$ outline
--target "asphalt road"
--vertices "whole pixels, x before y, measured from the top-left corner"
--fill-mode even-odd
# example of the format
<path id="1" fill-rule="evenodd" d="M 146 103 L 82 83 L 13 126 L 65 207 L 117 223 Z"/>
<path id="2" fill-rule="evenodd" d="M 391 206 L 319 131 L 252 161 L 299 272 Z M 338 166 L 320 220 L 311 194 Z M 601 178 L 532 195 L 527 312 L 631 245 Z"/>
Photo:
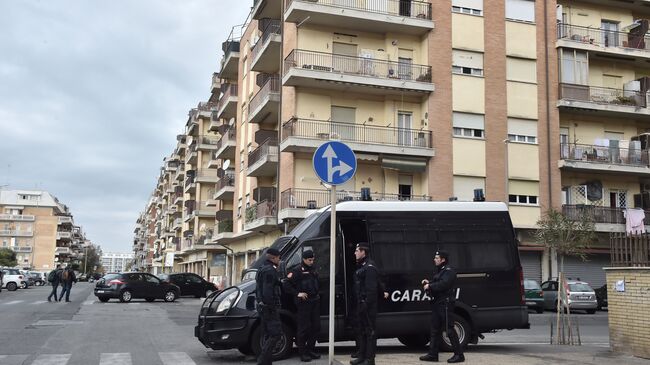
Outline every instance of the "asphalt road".
<path id="1" fill-rule="evenodd" d="M 124 305 L 115 300 L 105 303 L 98 302 L 92 293 L 92 284 L 80 283 L 73 287 L 70 303 L 50 303 L 45 300 L 51 287 L 39 287 L 13 292 L 1 291 L 0 296 L 0 365 L 77 365 L 170 364 L 177 365 L 254 363 L 254 359 L 240 354 L 237 350 L 213 351 L 207 349 L 194 338 L 193 330 L 202 300 L 186 297 L 180 299 L 175 303 L 135 301 Z M 550 324 L 554 313 L 539 314 L 531 314 L 531 330 L 506 331 L 488 335 L 479 345 L 470 347 L 468 353 L 485 351 L 503 354 L 536 351 L 549 342 Z M 579 320 L 583 344 L 606 351 L 608 346 L 607 312 L 599 312 L 595 315 L 578 314 L 574 317 Z M 380 340 L 379 357 L 403 356 L 416 359 L 419 353 L 412 353 L 393 339 Z M 346 355 L 353 351 L 350 343 L 337 344 L 337 352 L 345 362 L 349 359 Z M 285 364 L 295 364 L 300 363 L 296 357 L 279 362 Z M 326 347 L 320 347 L 321 353 L 326 354 Z M 322 360 L 314 363 L 326 363 Z"/>

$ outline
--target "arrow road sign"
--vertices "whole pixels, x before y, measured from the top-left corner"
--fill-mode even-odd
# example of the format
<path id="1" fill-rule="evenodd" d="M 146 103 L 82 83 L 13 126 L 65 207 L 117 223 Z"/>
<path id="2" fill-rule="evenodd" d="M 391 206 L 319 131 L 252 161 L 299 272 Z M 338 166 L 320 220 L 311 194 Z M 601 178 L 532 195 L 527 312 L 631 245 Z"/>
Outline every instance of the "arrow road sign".
<path id="1" fill-rule="evenodd" d="M 319 178 L 325 183 L 333 185 L 339 185 L 344 183 L 354 176 L 357 166 L 356 157 L 353 151 L 346 144 L 336 141 L 331 141 L 325 143 L 318 148 L 314 154 L 313 159 L 313 168 Z"/>

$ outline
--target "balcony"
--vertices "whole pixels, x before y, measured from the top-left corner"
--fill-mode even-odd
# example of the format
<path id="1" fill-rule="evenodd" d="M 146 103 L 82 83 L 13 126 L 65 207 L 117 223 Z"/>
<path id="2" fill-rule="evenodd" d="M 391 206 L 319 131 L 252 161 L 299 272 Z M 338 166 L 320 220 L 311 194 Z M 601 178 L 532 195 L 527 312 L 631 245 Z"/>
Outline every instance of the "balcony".
<path id="1" fill-rule="evenodd" d="M 217 144 L 216 150 L 214 154 L 214 159 L 235 159 L 236 139 L 236 130 L 235 126 L 231 126 L 222 133 L 221 138 Z"/>
<path id="2" fill-rule="evenodd" d="M 254 0 L 254 2 L 252 14 L 252 18 L 257 20 L 265 18 L 279 19 L 281 16 L 281 0 Z"/>
<path id="3" fill-rule="evenodd" d="M 278 114 L 280 102 L 280 81 L 278 76 L 274 75 L 268 79 L 252 99 L 249 104 L 249 108 L 248 119 L 249 123 L 254 123 L 274 127 L 277 125 L 278 119 Z"/>
<path id="4" fill-rule="evenodd" d="M 564 215 L 573 220 L 579 220 L 584 216 L 589 218 L 595 223 L 597 232 L 625 232 L 625 228 L 626 220 L 624 214 L 625 208 L 610 207 L 591 205 L 563 205 L 562 210 Z M 650 211 L 645 211 L 646 217 L 650 217 Z M 647 229 L 650 229 L 646 218 L 645 224 Z"/>
<path id="5" fill-rule="evenodd" d="M 222 50 L 224 54 L 221 64 L 220 78 L 225 79 L 236 80 L 238 75 L 240 54 L 240 40 L 245 28 L 244 24 L 233 27 L 226 41 L 222 43 Z"/>
<path id="6" fill-rule="evenodd" d="M 0 236 L 17 237 L 30 237 L 34 236 L 32 231 L 28 231 L 9 229 L 0 229 Z"/>
<path id="7" fill-rule="evenodd" d="M 213 151 L 217 149 L 217 144 L 219 140 L 220 139 L 216 136 L 204 136 L 199 138 L 198 150 L 205 151 Z"/>
<path id="8" fill-rule="evenodd" d="M 198 124 L 197 122 L 193 120 L 189 120 L 187 124 L 186 125 L 186 131 L 185 135 L 189 136 L 193 135 L 197 132 L 198 128 Z M 195 115 L 196 111 L 194 110 L 189 113 L 191 118 Z"/>
<path id="9" fill-rule="evenodd" d="M 235 182 L 235 178 L 234 171 L 230 173 L 226 173 L 217 183 L 215 187 L 215 192 L 212 199 L 219 200 L 232 200 L 234 196 L 235 187 L 234 186 Z"/>
<path id="10" fill-rule="evenodd" d="M 63 255 L 69 255 L 73 252 L 72 251 L 69 247 L 56 247 L 55 250 L 55 254 L 56 256 Z"/>
<path id="11" fill-rule="evenodd" d="M 233 232 L 233 220 L 220 220 L 217 225 L 217 230 L 213 237 L 213 242 L 217 243 L 222 244 L 226 243 L 232 240 L 234 235 Z"/>
<path id="12" fill-rule="evenodd" d="M 216 213 L 216 209 L 212 208 L 209 208 L 207 201 L 198 201 L 197 204 L 197 208 L 194 212 L 194 216 L 201 218 L 210 218 L 214 219 Z"/>
<path id="13" fill-rule="evenodd" d="M 196 181 L 199 183 L 217 183 L 220 179 L 216 171 L 202 170 L 204 171 L 202 171 L 198 173 Z"/>
<path id="14" fill-rule="evenodd" d="M 188 150 L 186 155 L 185 158 L 185 163 L 187 164 L 194 165 L 197 161 L 198 154 L 196 151 L 196 145 L 194 145 L 194 150 Z"/>
<path id="15" fill-rule="evenodd" d="M 216 102 L 208 101 L 203 101 L 198 103 L 198 105 L 196 109 L 196 114 L 197 118 L 201 118 L 205 120 L 210 120 L 212 116 L 213 111 L 217 109 L 217 104 Z"/>
<path id="16" fill-rule="evenodd" d="M 275 201 L 265 200 L 246 209 L 246 214 L 244 228 L 246 231 L 267 232 L 277 229 L 277 205 Z"/>
<path id="17" fill-rule="evenodd" d="M 268 139 L 254 150 L 248 154 L 248 165 L 247 176 L 252 177 L 273 176 L 277 175 L 278 157 L 278 148 L 277 141 Z"/>
<path id="18" fill-rule="evenodd" d="M 312 211 L 330 205 L 331 198 L 329 190 L 291 188 L 286 190 L 281 193 L 280 211 L 278 216 L 279 220 L 292 219 L 303 219 Z M 380 193 L 372 193 L 369 191 L 360 192 L 348 191 L 337 191 L 337 198 L 339 202 L 344 201 L 362 200 L 367 201 L 403 201 L 407 200 L 420 201 L 431 201 L 432 197 L 424 195 L 407 195 Z"/>
<path id="19" fill-rule="evenodd" d="M 557 26 L 557 47 L 573 48 L 606 55 L 627 56 L 631 57 L 630 60 L 634 58 L 643 58 L 650 59 L 650 37 L 640 33 L 642 27 L 633 28 L 630 32 L 612 31 L 595 28 L 579 26 L 560 22 Z"/>
<path id="20" fill-rule="evenodd" d="M 187 193 L 194 193 L 196 190 L 196 184 L 194 176 L 188 176 L 188 177 L 185 182 L 185 187 L 184 192 Z"/>
<path id="21" fill-rule="evenodd" d="M 225 119 L 236 118 L 237 114 L 238 92 L 238 85 L 230 83 L 228 84 L 223 84 L 222 93 L 218 103 L 217 110 L 217 118 L 221 118 Z"/>
<path id="22" fill-rule="evenodd" d="M 327 141 L 334 138 L 346 142 L 354 151 L 378 154 L 385 154 L 404 155 L 422 157 L 433 157 L 435 152 L 432 146 L 432 132 L 427 130 L 374 126 L 351 123 L 304 119 L 292 119 L 282 125 L 282 140 L 280 146 L 281 152 L 305 152 L 310 153 Z"/>
<path id="23" fill-rule="evenodd" d="M 33 250 L 34 249 L 30 246 L 10 246 L 9 248 L 15 252 L 18 253 L 31 253 Z"/>
<path id="24" fill-rule="evenodd" d="M 265 20 L 266 22 L 262 31 L 262 35 L 253 48 L 251 56 L 252 57 L 251 70 L 264 73 L 277 73 L 280 68 L 281 61 L 281 24 L 279 20 Z"/>
<path id="25" fill-rule="evenodd" d="M 214 93 L 219 92 L 221 85 L 221 79 L 219 73 L 213 73 L 212 78 L 211 89 L 211 93 Z"/>
<path id="26" fill-rule="evenodd" d="M 33 215 L 12 214 L 0 214 L 0 221 L 20 221 L 31 222 L 35 221 L 35 216 Z M 71 217 L 70 220 L 72 219 Z"/>
<path id="27" fill-rule="evenodd" d="M 650 176 L 650 155 L 648 150 L 625 148 L 610 146 L 587 145 L 579 144 L 561 144 L 561 159 L 558 164 L 558 167 L 565 170 L 570 170 L 601 173 L 628 174 L 644 176 Z"/>
<path id="28" fill-rule="evenodd" d="M 180 218 L 175 218 L 173 222 L 173 228 L 177 233 L 182 227 L 182 219 Z"/>
<path id="29" fill-rule="evenodd" d="M 434 28 L 431 4 L 424 1 L 376 0 L 357 1 L 343 0 L 285 0 L 285 21 L 299 23 L 308 17 L 310 24 L 325 25 L 335 29 L 352 29 L 369 32 L 394 33 L 404 33 L 418 35 L 422 35 Z"/>
<path id="30" fill-rule="evenodd" d="M 643 117 L 650 120 L 650 112 L 647 108 L 647 97 L 646 93 L 618 89 L 561 83 L 560 85 L 558 107 L 581 113 L 585 110 L 590 110 L 599 112 L 604 117 L 608 116 L 617 117 Z"/>
<path id="31" fill-rule="evenodd" d="M 284 73 L 282 82 L 284 86 L 294 86 L 311 88 L 328 89 L 346 92 L 373 93 L 378 95 L 413 96 L 423 96 L 434 91 L 434 87 L 431 77 L 431 67 L 426 65 L 419 65 L 408 62 L 397 62 L 384 60 L 376 58 L 370 58 L 303 50 L 293 50 L 285 59 Z"/>
<path id="32" fill-rule="evenodd" d="M 72 232 L 64 231 L 57 231 L 56 239 L 59 240 L 71 240 L 72 238 Z"/>

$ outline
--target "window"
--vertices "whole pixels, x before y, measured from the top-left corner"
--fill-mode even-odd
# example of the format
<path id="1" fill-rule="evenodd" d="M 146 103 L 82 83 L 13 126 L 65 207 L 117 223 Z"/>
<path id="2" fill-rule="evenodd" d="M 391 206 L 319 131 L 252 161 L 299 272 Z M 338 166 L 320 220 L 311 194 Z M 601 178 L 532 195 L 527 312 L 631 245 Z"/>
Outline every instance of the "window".
<path id="1" fill-rule="evenodd" d="M 510 194 L 509 197 L 509 203 L 523 204 L 530 205 L 538 205 L 538 197 L 536 196 L 522 195 L 516 195 Z"/>
<path id="2" fill-rule="evenodd" d="M 483 53 L 465 51 L 457 50 L 453 50 L 452 58 L 452 73 L 457 74 L 477 76 L 483 76 Z"/>
<path id="3" fill-rule="evenodd" d="M 485 177 L 458 176 L 453 176 L 453 192 L 454 196 L 460 201 L 473 201 L 474 197 L 474 189 L 482 189 L 485 191 Z"/>
<path id="4" fill-rule="evenodd" d="M 537 83 L 537 74 L 536 76 L 537 69 L 535 60 L 524 59 L 520 58 L 508 57 L 506 59 L 506 79 L 509 81 L 513 81 L 533 83 Z"/>
<path id="5" fill-rule="evenodd" d="M 582 85 L 588 85 L 588 57 L 586 52 L 582 51 L 564 49 L 562 48 L 560 54 L 561 83 L 566 83 Z"/>
<path id="6" fill-rule="evenodd" d="M 483 0 L 452 0 L 452 12 L 464 14 L 477 15 L 482 15 L 483 9 Z"/>
<path id="7" fill-rule="evenodd" d="M 511 142 L 537 144 L 537 121 L 533 120 L 528 120 L 512 118 L 508 118 L 508 140 Z"/>
<path id="8" fill-rule="evenodd" d="M 539 187 L 539 182 L 534 181 L 510 180 L 508 185 L 509 199 L 509 203 L 514 204 L 532 205 L 536 206 L 538 205 Z"/>
<path id="9" fill-rule="evenodd" d="M 481 138 L 485 138 L 484 129 L 484 115 L 479 114 L 461 113 L 453 112 L 453 136 L 458 137 Z"/>
<path id="10" fill-rule="evenodd" d="M 506 0 L 506 19 L 519 21 L 530 22 L 535 22 L 535 2 L 530 0 Z"/>

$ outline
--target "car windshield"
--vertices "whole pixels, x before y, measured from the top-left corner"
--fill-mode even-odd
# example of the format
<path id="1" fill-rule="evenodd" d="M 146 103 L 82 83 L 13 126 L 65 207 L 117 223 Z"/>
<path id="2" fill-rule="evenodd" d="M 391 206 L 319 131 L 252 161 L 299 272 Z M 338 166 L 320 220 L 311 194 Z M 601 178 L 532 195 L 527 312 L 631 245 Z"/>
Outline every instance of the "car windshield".
<path id="1" fill-rule="evenodd" d="M 105 281 L 109 281 L 120 277 L 120 274 L 108 274 L 103 277 L 103 278 Z"/>
<path id="2" fill-rule="evenodd" d="M 569 284 L 569 291 L 572 292 L 593 292 L 593 290 L 588 284 L 582 283 L 577 283 L 573 284 Z"/>
<path id="3" fill-rule="evenodd" d="M 524 280 L 524 288 L 528 290 L 541 290 L 541 288 L 539 284 L 536 281 L 532 280 Z"/>
<path id="4" fill-rule="evenodd" d="M 169 276 L 170 275 L 164 274 L 159 274 L 158 277 L 159 279 L 164 281 L 168 280 Z"/>

